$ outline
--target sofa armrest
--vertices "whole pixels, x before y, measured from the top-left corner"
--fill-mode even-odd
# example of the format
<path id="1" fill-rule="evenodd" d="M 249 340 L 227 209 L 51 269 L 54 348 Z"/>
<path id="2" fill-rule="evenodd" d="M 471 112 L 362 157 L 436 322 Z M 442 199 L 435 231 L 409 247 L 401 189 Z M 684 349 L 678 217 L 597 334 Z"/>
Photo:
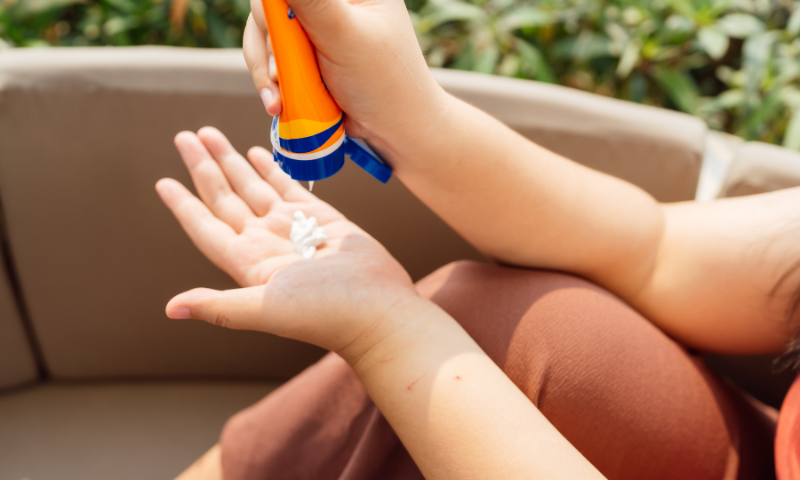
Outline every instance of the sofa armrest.
<path id="1" fill-rule="evenodd" d="M 759 142 L 747 142 L 737 147 L 733 162 L 720 191 L 719 197 L 733 197 L 768 192 L 800 185 L 800 152 L 793 151 L 782 147 Z"/>

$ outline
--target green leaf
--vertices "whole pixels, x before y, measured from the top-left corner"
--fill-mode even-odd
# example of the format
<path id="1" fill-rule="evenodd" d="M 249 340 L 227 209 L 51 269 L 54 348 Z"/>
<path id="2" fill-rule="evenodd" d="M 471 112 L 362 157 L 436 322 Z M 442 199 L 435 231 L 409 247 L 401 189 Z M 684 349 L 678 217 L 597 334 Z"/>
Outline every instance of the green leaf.
<path id="1" fill-rule="evenodd" d="M 800 8 L 797 8 L 791 15 L 787 23 L 786 30 L 792 37 L 797 36 L 800 32 Z"/>
<path id="2" fill-rule="evenodd" d="M 743 61 L 746 68 L 749 64 L 758 68 L 762 68 L 771 56 L 772 47 L 776 40 L 776 32 L 772 31 L 759 35 L 748 38 L 744 43 L 742 48 L 743 54 Z"/>
<path id="3" fill-rule="evenodd" d="M 698 41 L 703 50 L 713 59 L 718 60 L 722 58 L 728 50 L 729 44 L 729 37 L 720 29 L 713 26 L 701 28 L 697 35 Z"/>
<path id="4" fill-rule="evenodd" d="M 496 66 L 499 58 L 499 48 L 495 45 L 491 45 L 477 54 L 475 61 L 472 67 L 473 71 L 490 74 L 494 72 Z"/>
<path id="5" fill-rule="evenodd" d="M 746 95 L 745 110 L 744 115 L 747 116 L 749 111 L 756 108 L 760 102 L 759 93 L 761 89 L 763 81 L 768 72 L 767 65 L 772 53 L 772 47 L 776 39 L 776 30 L 747 38 L 743 45 L 742 71 L 744 75 L 744 90 Z"/>
<path id="6" fill-rule="evenodd" d="M 516 9 L 503 16 L 498 23 L 499 28 L 506 31 L 512 31 L 523 28 L 537 27 L 550 25 L 554 20 L 551 14 L 535 7 L 529 6 L 525 6 Z"/>
<path id="7" fill-rule="evenodd" d="M 52 46 L 44 40 L 40 39 L 34 39 L 26 42 L 21 46 L 23 46 L 29 48 L 46 48 Z"/>
<path id="8" fill-rule="evenodd" d="M 224 48 L 235 48 L 237 45 L 236 40 L 229 35 L 230 33 L 222 19 L 213 10 L 209 10 L 207 14 L 208 30 L 213 46 Z"/>
<path id="9" fill-rule="evenodd" d="M 477 6 L 461 2 L 451 1 L 437 6 L 434 11 L 424 17 L 422 21 L 429 31 L 445 23 L 457 21 L 475 21 L 486 17 L 485 12 Z"/>
<path id="10" fill-rule="evenodd" d="M 724 92 L 719 95 L 715 100 L 719 105 L 722 109 L 728 109 L 735 108 L 741 105 L 745 98 L 744 92 L 739 89 L 733 89 Z"/>
<path id="11" fill-rule="evenodd" d="M 86 3 L 86 0 L 19 0 L 20 3 L 18 3 L 14 11 L 14 16 L 20 18 L 26 18 L 55 9 L 64 7 L 75 4 Z"/>
<path id="12" fill-rule="evenodd" d="M 764 22 L 752 15 L 744 13 L 732 13 L 723 17 L 716 22 L 716 26 L 732 38 L 745 38 L 763 32 L 765 28 Z"/>
<path id="13" fill-rule="evenodd" d="M 247 18 L 250 12 L 251 7 L 249 1 L 245 0 L 233 0 L 232 4 L 236 14 L 243 18 Z"/>
<path id="14" fill-rule="evenodd" d="M 499 12 L 505 11 L 518 2 L 515 0 L 477 0 L 479 1 L 472 0 L 471 3 L 475 3 L 479 5 L 488 11 Z"/>
<path id="15" fill-rule="evenodd" d="M 793 109 L 797 109 L 800 108 L 800 89 L 791 86 L 789 87 L 784 87 L 781 91 L 782 102 L 789 107 Z"/>
<path id="16" fill-rule="evenodd" d="M 449 67 L 453 69 L 460 70 L 472 70 L 472 67 L 475 61 L 475 54 L 471 44 L 466 46 Z"/>
<path id="17" fill-rule="evenodd" d="M 557 57 L 585 61 L 598 57 L 611 55 L 612 43 L 608 36 L 602 35 L 587 30 L 583 30 L 579 35 L 560 40 L 553 48 L 552 53 Z"/>
<path id="18" fill-rule="evenodd" d="M 133 1 L 129 0 L 106 0 L 108 4 L 117 9 L 125 13 L 134 13 L 137 9 L 137 5 Z"/>
<path id="19" fill-rule="evenodd" d="M 776 116 L 783 106 L 779 92 L 773 91 L 757 104 L 755 108 L 744 114 L 744 123 L 739 133 L 749 140 L 756 140 L 760 139 L 765 130 L 768 123 L 774 121 Z"/>
<path id="20" fill-rule="evenodd" d="M 405 4 L 407 9 L 411 12 L 418 12 L 425 6 L 426 2 L 425 0 L 405 0 Z M 247 3 L 247 10 L 249 14 L 250 9 L 249 0 Z"/>
<path id="21" fill-rule="evenodd" d="M 697 16 L 697 11 L 693 2 L 689 0 L 668 0 L 667 2 L 675 11 L 679 13 L 685 17 L 693 19 Z"/>
<path id="22" fill-rule="evenodd" d="M 630 73 L 639 61 L 641 57 L 640 53 L 641 47 L 638 40 L 634 39 L 627 43 L 624 48 L 619 62 L 616 71 L 617 76 L 621 78 L 627 78 Z"/>
<path id="23" fill-rule="evenodd" d="M 612 55 L 621 55 L 625 46 L 630 41 L 630 36 L 626 30 L 620 25 L 614 22 L 607 22 L 604 27 L 604 30 L 611 40 L 610 48 Z"/>
<path id="24" fill-rule="evenodd" d="M 124 32 L 138 25 L 138 20 L 134 17 L 111 17 L 103 26 L 103 30 L 106 35 L 111 36 Z"/>
<path id="25" fill-rule="evenodd" d="M 672 32 L 681 33 L 686 32 L 690 32 L 694 29 L 695 25 L 693 20 L 684 16 L 676 14 L 673 14 L 668 17 L 664 25 L 666 29 Z"/>
<path id="26" fill-rule="evenodd" d="M 677 108 L 687 113 L 694 114 L 697 110 L 699 95 L 696 86 L 693 81 L 688 75 L 680 73 L 666 66 L 657 66 L 654 70 L 654 78 Z"/>
<path id="27" fill-rule="evenodd" d="M 628 94 L 628 99 L 641 104 L 647 93 L 648 88 L 647 81 L 643 75 L 638 72 L 634 72 L 629 81 Z"/>
<path id="28" fill-rule="evenodd" d="M 447 58 L 447 53 L 443 47 L 439 46 L 433 48 L 426 52 L 425 56 L 428 66 L 433 67 L 441 67 L 444 65 Z"/>
<path id="29" fill-rule="evenodd" d="M 532 72 L 534 79 L 539 81 L 556 84 L 557 78 L 550 67 L 547 63 L 539 49 L 533 45 L 521 39 L 516 39 L 515 45 L 522 61 Z"/>
<path id="30" fill-rule="evenodd" d="M 800 150 L 800 108 L 796 108 L 793 112 L 786 129 L 783 140 L 783 146 L 793 150 Z"/>
<path id="31" fill-rule="evenodd" d="M 503 57 L 497 68 L 497 74 L 504 76 L 513 77 L 517 75 L 519 71 L 520 67 L 521 61 L 518 55 L 512 54 L 508 54 Z"/>

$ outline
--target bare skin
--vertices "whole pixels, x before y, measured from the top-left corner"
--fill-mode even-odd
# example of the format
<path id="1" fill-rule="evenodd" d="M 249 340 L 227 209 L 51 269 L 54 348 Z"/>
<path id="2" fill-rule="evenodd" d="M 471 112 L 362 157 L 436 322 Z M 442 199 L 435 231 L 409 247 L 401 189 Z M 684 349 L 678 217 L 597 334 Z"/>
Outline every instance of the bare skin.
<path id="1" fill-rule="evenodd" d="M 156 190 L 198 247 L 217 265 L 247 287 L 223 292 L 199 288 L 176 296 L 166 307 L 170 318 L 194 318 L 230 328 L 259 330 L 313 343 L 336 352 L 348 361 L 428 478 L 489 478 L 500 473 L 505 478 L 525 477 L 531 474 L 559 478 L 602 478 L 601 474 L 574 449 L 464 331 L 455 320 L 431 302 L 418 295 L 408 275 L 379 243 L 280 171 L 263 149 L 251 149 L 249 163 L 235 152 L 220 131 L 206 127 L 196 135 L 184 131 L 175 141 L 190 171 L 202 201 L 172 179 L 160 180 Z M 313 260 L 305 260 L 293 251 L 288 235 L 293 210 L 316 216 L 329 236 Z M 446 443 L 434 456 L 426 453 Z M 452 439 L 455 424 L 462 434 Z M 195 468 L 196 475 L 205 474 L 204 469 Z"/>
<path id="2" fill-rule="evenodd" d="M 800 255 L 800 189 L 702 204 L 686 203 L 661 205 L 637 187 L 586 168 L 535 145 L 482 112 L 447 95 L 436 85 L 422 58 L 402 1 L 292 0 L 291 5 L 317 47 L 320 67 L 328 88 L 347 114 L 347 134 L 365 139 L 389 161 L 399 179 L 458 232 L 488 256 L 508 264 L 568 271 L 593 280 L 635 307 L 676 340 L 700 350 L 735 353 L 777 352 L 796 332 L 786 318 L 791 296 L 799 281 L 788 268 Z M 245 288 L 222 292 L 199 288 L 176 296 L 166 307 L 170 318 L 195 318 L 231 328 L 260 330 L 312 343 L 338 353 L 348 361 L 427 479 L 460 478 L 602 478 L 445 312 L 417 295 L 407 273 L 373 238 L 282 173 L 262 147 L 249 150 L 248 161 L 234 151 L 220 131 L 206 127 L 197 133 L 181 132 L 175 142 L 196 184 L 200 200 L 174 180 L 163 179 L 156 185 L 159 194 L 201 251 Z M 244 39 L 246 59 L 270 115 L 281 109 L 277 76 L 269 68 L 269 44 L 260 3 L 255 1 Z M 304 260 L 292 250 L 288 235 L 293 210 L 316 216 L 330 237 L 313 260 Z M 218 455 L 187 470 L 182 478 L 219 478 Z"/>
<path id="3" fill-rule="evenodd" d="M 188 468 L 178 476 L 175 480 L 217 480 L 222 479 L 222 467 L 220 459 L 221 450 L 219 445 L 216 445 L 207 452 Z"/>

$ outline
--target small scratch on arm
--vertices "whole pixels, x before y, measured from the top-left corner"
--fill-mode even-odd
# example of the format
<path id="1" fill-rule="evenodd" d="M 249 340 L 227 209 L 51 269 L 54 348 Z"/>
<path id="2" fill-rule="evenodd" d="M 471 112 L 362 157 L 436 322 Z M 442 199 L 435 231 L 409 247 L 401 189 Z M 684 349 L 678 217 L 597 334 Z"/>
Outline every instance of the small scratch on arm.
<path id="1" fill-rule="evenodd" d="M 411 391 L 414 385 L 426 375 L 423 375 L 412 382 L 407 388 L 408 391 Z"/>

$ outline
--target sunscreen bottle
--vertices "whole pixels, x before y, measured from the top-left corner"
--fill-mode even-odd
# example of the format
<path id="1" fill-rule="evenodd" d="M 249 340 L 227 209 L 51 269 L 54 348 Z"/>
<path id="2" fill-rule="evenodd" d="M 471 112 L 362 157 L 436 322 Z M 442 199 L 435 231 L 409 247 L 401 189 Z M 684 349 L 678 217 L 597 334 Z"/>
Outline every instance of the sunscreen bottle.
<path id="1" fill-rule="evenodd" d="M 282 101 L 282 113 L 273 119 L 270 136 L 274 158 L 284 172 L 290 175 L 293 179 L 312 182 L 330 177 L 342 168 L 346 153 L 356 163 L 381 182 L 386 183 L 391 176 L 391 169 L 364 143 L 351 139 L 345 135 L 343 126 L 344 114 L 327 90 L 320 73 L 314 48 L 302 26 L 285 0 L 261 0 L 269 32 L 276 65 Z"/>

